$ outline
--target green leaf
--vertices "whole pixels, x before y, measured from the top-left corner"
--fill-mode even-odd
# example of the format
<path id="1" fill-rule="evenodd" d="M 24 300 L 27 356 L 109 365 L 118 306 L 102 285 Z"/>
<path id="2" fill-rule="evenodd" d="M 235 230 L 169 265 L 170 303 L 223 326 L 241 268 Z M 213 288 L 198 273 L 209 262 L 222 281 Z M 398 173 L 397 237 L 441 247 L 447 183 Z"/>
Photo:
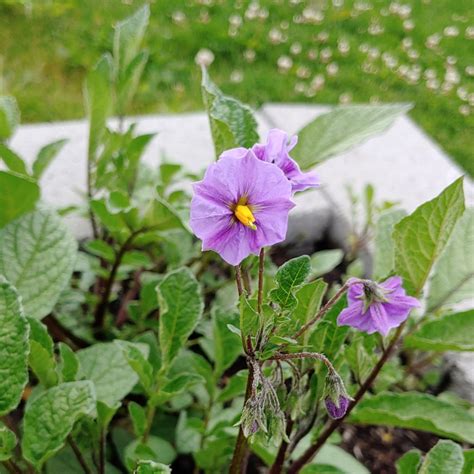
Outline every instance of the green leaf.
<path id="1" fill-rule="evenodd" d="M 404 342 L 406 347 L 428 351 L 444 352 L 445 351 L 474 351 L 474 341 L 472 337 L 474 333 L 474 310 L 461 312 L 463 313 L 448 314 L 430 321 L 423 323 L 420 328 L 406 338 Z"/>
<path id="2" fill-rule="evenodd" d="M 298 303 L 294 311 L 291 316 L 293 323 L 295 323 L 295 329 L 298 330 L 305 324 L 314 317 L 319 310 L 325 293 L 327 289 L 327 284 L 321 279 L 303 285 L 296 293 L 296 298 Z M 306 344 L 310 333 L 310 329 L 304 333 L 303 338 Z"/>
<path id="3" fill-rule="evenodd" d="M 91 168 L 95 163 L 99 146 L 102 142 L 106 129 L 106 122 L 111 112 L 112 102 L 111 82 L 112 70 L 112 60 L 109 54 L 104 54 L 87 76 L 84 89 L 84 94 L 87 113 L 89 121 L 89 131 L 88 158 Z"/>
<path id="4" fill-rule="evenodd" d="M 187 454 L 199 451 L 202 439 L 202 434 L 205 428 L 202 420 L 198 418 L 188 418 L 186 411 L 181 411 L 176 428 L 176 446 L 179 453 Z"/>
<path id="5" fill-rule="evenodd" d="M 30 327 L 30 334 L 29 341 L 30 347 L 29 360 L 29 364 L 32 370 L 42 385 L 46 388 L 52 387 L 58 383 L 58 379 L 56 371 L 56 361 L 54 355 L 54 346 L 53 341 L 48 332 L 46 327 L 39 321 L 32 318 L 28 318 L 28 322 Z"/>
<path id="6" fill-rule="evenodd" d="M 27 364 L 29 347 L 28 345 L 29 327 L 21 306 L 19 295 L 13 286 L 0 275 L 0 392 L 0 417 L 16 408 L 20 401 L 25 386 L 28 381 L 28 368 Z"/>
<path id="7" fill-rule="evenodd" d="M 311 266 L 312 268 L 311 275 L 315 277 L 321 276 L 331 271 L 342 262 L 344 256 L 344 252 L 340 249 L 335 249 L 331 250 L 326 250 L 317 252 L 311 256 Z"/>
<path id="8" fill-rule="evenodd" d="M 469 449 L 471 450 L 465 450 L 463 454 L 464 456 L 464 464 L 462 472 L 462 474 L 472 474 L 474 471 L 474 449 Z"/>
<path id="9" fill-rule="evenodd" d="M 418 469 L 420 465 L 422 460 L 422 456 L 420 450 L 410 450 L 397 460 L 396 464 L 397 474 L 418 474 Z"/>
<path id="10" fill-rule="evenodd" d="M 128 405 L 128 409 L 133 426 L 135 435 L 137 438 L 141 437 L 145 433 L 147 425 L 147 420 L 145 408 L 132 401 Z"/>
<path id="11" fill-rule="evenodd" d="M 123 354 L 129 365 L 135 372 L 138 376 L 140 383 L 149 395 L 153 389 L 154 381 L 153 367 L 145 357 L 142 351 L 135 344 L 123 341 L 114 341 L 120 347 L 123 352 Z"/>
<path id="12" fill-rule="evenodd" d="M 0 96 L 0 142 L 9 139 L 13 134 L 20 121 L 20 112 L 15 98 L 11 96 Z"/>
<path id="13" fill-rule="evenodd" d="M 134 14 L 122 21 L 117 23 L 115 27 L 113 51 L 116 71 L 117 74 L 122 74 L 138 53 L 142 41 L 149 21 L 150 13 L 149 5 L 146 4 L 141 8 L 137 10 Z"/>
<path id="14" fill-rule="evenodd" d="M 432 200 L 421 205 L 411 214 L 395 225 L 393 236 L 395 247 L 395 272 L 404 278 L 404 286 L 408 293 L 417 296 L 421 293 L 434 264 L 443 250 L 450 236 L 457 221 L 464 211 L 463 177 L 461 177 L 448 187 L 438 196 Z"/>
<path id="15" fill-rule="evenodd" d="M 216 377 L 220 377 L 228 367 L 230 367 L 235 360 L 242 352 L 242 345 L 241 338 L 229 330 L 227 325 L 231 324 L 235 326 L 239 324 L 239 314 L 235 312 L 215 307 L 212 312 L 213 329 L 214 357 L 215 365 L 214 372 Z"/>
<path id="16" fill-rule="evenodd" d="M 301 474 L 346 474 L 346 471 L 342 470 L 337 467 L 326 464 L 314 464 L 305 466 L 301 471 Z"/>
<path id="17" fill-rule="evenodd" d="M 43 147 L 39 152 L 32 166 L 33 176 L 35 179 L 39 179 L 43 174 L 64 146 L 68 141 L 67 139 L 62 139 L 51 143 Z"/>
<path id="18" fill-rule="evenodd" d="M 255 336 L 259 327 L 260 317 L 256 310 L 257 302 L 255 299 L 249 300 L 248 299 L 245 294 L 242 294 L 240 298 L 240 302 L 239 306 L 240 312 L 239 316 L 240 320 L 240 330 L 241 338 L 246 342 L 248 336 Z M 233 329 L 229 329 L 234 334 L 238 335 Z M 229 323 L 228 329 L 233 327 L 233 325 Z"/>
<path id="19" fill-rule="evenodd" d="M 430 282 L 428 294 L 428 311 L 432 311 L 443 305 L 456 303 L 470 298 L 474 293 L 474 209 L 470 208 L 465 211 L 463 216 L 459 220 L 456 225 L 446 248 L 436 264 Z"/>
<path id="20" fill-rule="evenodd" d="M 0 194 L 0 229 L 23 214 L 32 210 L 35 206 L 40 197 L 40 189 L 36 181 L 31 178 L 12 172 L 4 171 L 0 171 L 0 188 L 2 191 Z"/>
<path id="21" fill-rule="evenodd" d="M 347 305 L 347 301 L 345 297 L 342 297 L 328 312 L 323 319 L 318 322 L 314 330 L 310 335 L 309 342 L 312 351 L 324 353 L 333 363 L 336 357 L 344 347 L 343 343 L 349 330 L 349 326 L 339 326 L 337 323 L 337 318 L 340 313 Z"/>
<path id="22" fill-rule="evenodd" d="M 135 470 L 134 469 L 134 474 L 172 474 L 171 468 L 167 465 L 161 463 L 157 463 L 149 460 L 141 460 L 137 462 L 137 466 Z"/>
<path id="23" fill-rule="evenodd" d="M 358 335 L 351 340 L 351 344 L 346 348 L 345 355 L 346 359 L 358 382 L 362 382 L 366 380 L 371 370 L 375 365 L 377 358 L 373 351 L 374 347 L 370 352 L 364 345 L 364 336 Z"/>
<path id="24" fill-rule="evenodd" d="M 116 344 L 112 342 L 110 343 L 99 343 L 77 352 L 77 356 L 80 364 L 80 372 L 83 378 L 90 380 L 94 383 L 97 400 L 105 403 L 110 406 L 113 406 L 120 401 L 131 391 L 138 381 L 138 377 L 134 370 L 130 367 L 120 347 Z M 147 356 L 148 348 L 145 344 L 137 344 L 138 349 Z"/>
<path id="25" fill-rule="evenodd" d="M 406 212 L 402 210 L 392 210 L 382 214 L 379 218 L 375 227 L 374 246 L 373 279 L 375 280 L 379 280 L 389 275 L 392 271 L 394 267 L 394 244 L 392 236 L 394 227 L 400 220 L 406 216 Z"/>
<path id="26" fill-rule="evenodd" d="M 89 381 L 81 381 L 62 384 L 45 391 L 27 406 L 24 418 L 24 432 L 22 442 L 22 453 L 26 459 L 39 469 L 47 459 L 60 450 L 77 420 L 83 416 L 94 415 L 96 404 L 93 384 Z"/>
<path id="27" fill-rule="evenodd" d="M 334 155 L 339 154 L 361 143 L 371 137 L 384 131 L 392 125 L 395 119 L 409 110 L 412 106 L 405 104 L 388 104 L 386 105 L 362 105 L 340 106 L 334 108 L 329 112 L 318 117 L 298 132 L 298 144 L 292 152 L 292 156 L 304 171 Z"/>
<path id="28" fill-rule="evenodd" d="M 143 226 L 155 231 L 164 231 L 174 229 L 181 229 L 188 230 L 187 226 L 186 226 L 179 215 L 167 202 L 157 195 L 156 195 L 150 204 L 143 219 Z"/>
<path id="29" fill-rule="evenodd" d="M 276 274 L 275 279 L 277 287 L 270 292 L 270 298 L 275 302 L 283 309 L 294 309 L 297 304 L 297 300 L 294 295 L 294 293 L 298 287 L 302 285 L 309 274 L 311 270 L 310 258 L 305 255 L 291 259 L 288 261 L 279 268 Z"/>
<path id="30" fill-rule="evenodd" d="M 450 351 L 474 351 L 474 310 L 470 310 L 465 312 L 450 314 L 444 316 L 424 323 L 413 333 L 407 336 L 404 342 L 405 347 L 419 349 L 427 351 L 435 351 L 439 352 Z"/>
<path id="31" fill-rule="evenodd" d="M 85 250 L 95 255 L 104 259 L 109 262 L 113 262 L 115 258 L 115 252 L 112 246 L 102 240 L 98 239 L 96 240 L 87 241 L 84 245 Z"/>
<path id="32" fill-rule="evenodd" d="M 362 400 L 353 411 L 350 420 L 356 423 L 385 425 L 430 432 L 443 437 L 448 437 L 459 441 L 474 442 L 474 415 L 459 407 L 438 399 L 431 395 L 414 392 L 404 393 L 384 393 Z"/>
<path id="33" fill-rule="evenodd" d="M 51 212 L 42 210 L 30 213 L 14 221 L 0 231 L 0 271 L 17 289 L 22 298 L 25 313 L 39 320 L 51 312 L 61 293 L 68 283 L 73 271 L 77 254 L 77 244 L 74 238 L 66 226 L 58 216 Z"/>
<path id="34" fill-rule="evenodd" d="M 29 175 L 25 164 L 21 157 L 14 152 L 4 144 L 0 142 L 0 157 L 3 161 L 6 166 L 9 170 L 22 175 Z"/>
<path id="35" fill-rule="evenodd" d="M 158 297 L 160 309 L 159 330 L 159 340 L 163 366 L 168 368 L 195 328 L 202 314 L 203 308 L 203 302 L 198 282 L 190 270 L 186 268 L 182 268 L 168 274 L 157 287 Z"/>
<path id="36" fill-rule="evenodd" d="M 140 442 L 140 440 L 133 440 L 125 449 L 125 457 L 127 465 L 131 470 L 137 464 L 140 459 L 142 461 L 147 460 L 158 463 L 171 464 L 176 457 L 176 453 L 172 445 L 164 439 L 154 436 L 150 436 L 145 444 Z"/>
<path id="37" fill-rule="evenodd" d="M 204 104 L 208 114 L 216 155 L 217 158 L 224 150 L 236 147 L 242 147 L 249 148 L 259 141 L 259 137 L 257 131 L 257 123 L 250 107 L 241 103 L 232 97 L 225 96 L 215 84 L 211 80 L 206 69 L 202 67 L 202 91 Z"/>
<path id="38" fill-rule="evenodd" d="M 68 345 L 61 342 L 58 343 L 59 353 L 60 357 L 57 369 L 61 382 L 70 382 L 75 381 L 79 370 L 79 361 L 76 355 Z"/>
<path id="39" fill-rule="evenodd" d="M 444 473 L 455 474 L 461 474 L 462 472 L 464 462 L 463 451 L 459 445 L 449 440 L 440 440 L 427 454 L 418 472 L 420 474 L 440 474 Z"/>
<path id="40" fill-rule="evenodd" d="M 13 451 L 17 443 L 17 440 L 15 435 L 4 423 L 0 421 L 0 462 L 5 461 L 11 458 L 13 454 Z"/>
<path id="41" fill-rule="evenodd" d="M 369 474 L 369 472 L 357 459 L 340 447 L 329 443 L 326 443 L 321 450 L 316 456 L 312 463 L 317 466 L 320 465 L 328 465 L 341 471 L 346 474 Z M 296 449 L 295 454 L 299 452 Z M 306 437 L 305 441 L 309 439 Z"/>
<path id="42" fill-rule="evenodd" d="M 149 55 L 148 51 L 144 51 L 137 54 L 135 57 L 126 68 L 121 75 L 117 85 L 118 92 L 117 95 L 117 109 L 119 113 L 123 113 L 135 94 L 145 67 L 148 61 Z"/>

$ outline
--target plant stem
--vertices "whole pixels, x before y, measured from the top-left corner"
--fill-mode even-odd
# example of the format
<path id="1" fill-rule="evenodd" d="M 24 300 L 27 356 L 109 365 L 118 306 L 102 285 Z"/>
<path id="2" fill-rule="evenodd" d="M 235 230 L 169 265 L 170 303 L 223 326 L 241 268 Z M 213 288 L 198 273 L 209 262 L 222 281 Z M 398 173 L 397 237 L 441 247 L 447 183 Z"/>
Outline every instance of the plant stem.
<path id="1" fill-rule="evenodd" d="M 347 290 L 350 284 L 347 281 L 337 292 L 318 312 L 312 319 L 302 326 L 298 332 L 292 337 L 297 340 L 303 333 L 313 325 L 326 314 L 329 309 L 338 301 Z"/>
<path id="2" fill-rule="evenodd" d="M 102 428 L 100 432 L 99 443 L 99 474 L 105 474 L 105 466 L 106 446 L 106 437 L 104 432 Z"/>
<path id="3" fill-rule="evenodd" d="M 239 264 L 235 267 L 235 271 L 236 283 L 239 297 L 241 297 L 243 293 L 242 276 L 241 268 Z"/>
<path id="4" fill-rule="evenodd" d="M 298 459 L 293 462 L 288 471 L 288 474 L 296 474 L 314 457 L 334 431 L 339 427 L 346 417 L 350 414 L 352 410 L 362 398 L 374 381 L 391 354 L 393 349 L 400 338 L 406 323 L 405 321 L 398 328 L 390 343 L 382 354 L 379 360 L 369 375 L 364 383 L 359 389 L 354 398 L 350 403 L 346 414 L 341 418 L 336 420 L 332 420 L 322 432 L 316 442 L 307 449 Z"/>
<path id="5" fill-rule="evenodd" d="M 92 472 L 86 462 L 79 448 L 71 436 L 68 437 L 68 442 L 72 449 L 75 455 L 85 474 L 92 474 Z"/>
<path id="6" fill-rule="evenodd" d="M 132 232 L 119 249 L 117 253 L 109 276 L 106 282 L 106 284 L 100 300 L 96 308 L 94 319 L 94 327 L 98 329 L 103 329 L 104 322 L 106 311 L 107 309 L 112 288 L 115 281 L 116 275 L 123 258 L 136 236 L 143 232 L 143 229 Z"/>
<path id="7" fill-rule="evenodd" d="M 144 268 L 141 268 L 134 273 L 132 285 L 125 295 L 122 301 L 121 305 L 117 314 L 116 322 L 116 326 L 119 328 L 127 321 L 128 317 L 128 312 L 127 307 L 128 303 L 134 299 L 138 293 L 140 289 L 140 278 Z"/>
<path id="8" fill-rule="evenodd" d="M 142 443 L 146 444 L 148 440 L 151 430 L 154 418 L 156 411 L 156 407 L 149 402 L 148 403 L 146 422 L 146 428 L 141 439 Z"/>
<path id="9" fill-rule="evenodd" d="M 7 461 L 2 461 L 2 463 L 9 473 L 14 474 L 22 474 L 23 471 L 11 460 L 5 460 Z"/>
<path id="10" fill-rule="evenodd" d="M 233 456 L 231 464 L 229 471 L 229 474 L 241 474 L 245 473 L 247 465 L 248 444 L 247 440 L 244 435 L 242 425 L 240 425 Z M 248 363 L 249 372 L 249 376 L 248 376 L 244 403 L 245 404 L 249 398 L 252 392 L 254 377 L 254 373 L 253 364 Z"/>
<path id="11" fill-rule="evenodd" d="M 263 284 L 264 270 L 264 266 L 265 252 L 263 247 L 260 251 L 259 258 L 258 282 L 258 288 L 257 311 L 260 316 L 262 314 L 263 298 Z"/>

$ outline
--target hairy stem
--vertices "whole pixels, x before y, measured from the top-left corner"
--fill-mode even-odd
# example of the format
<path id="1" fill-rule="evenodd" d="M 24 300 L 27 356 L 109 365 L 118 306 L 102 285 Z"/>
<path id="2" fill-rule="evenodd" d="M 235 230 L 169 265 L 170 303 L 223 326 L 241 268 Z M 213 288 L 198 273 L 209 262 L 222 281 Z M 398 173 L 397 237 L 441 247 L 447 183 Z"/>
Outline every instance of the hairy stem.
<path id="1" fill-rule="evenodd" d="M 242 474 L 246 472 L 248 456 L 248 442 L 244 435 L 242 425 L 240 425 L 233 456 L 229 472 L 229 474 Z M 251 395 L 253 389 L 254 379 L 254 369 L 252 363 L 248 363 L 249 373 L 245 394 L 244 405 Z"/>
<path id="2" fill-rule="evenodd" d="M 341 424 L 350 413 L 371 386 L 391 354 L 403 331 L 405 325 L 405 321 L 398 328 L 390 343 L 382 354 L 379 360 L 371 372 L 350 403 L 346 414 L 341 418 L 336 420 L 332 420 L 321 433 L 317 441 L 306 450 L 298 459 L 293 462 L 288 471 L 288 474 L 297 474 L 318 452 L 330 436 Z"/>
<path id="3" fill-rule="evenodd" d="M 242 274 L 241 268 L 238 264 L 235 268 L 235 275 L 237 288 L 239 297 L 241 297 L 243 293 Z"/>

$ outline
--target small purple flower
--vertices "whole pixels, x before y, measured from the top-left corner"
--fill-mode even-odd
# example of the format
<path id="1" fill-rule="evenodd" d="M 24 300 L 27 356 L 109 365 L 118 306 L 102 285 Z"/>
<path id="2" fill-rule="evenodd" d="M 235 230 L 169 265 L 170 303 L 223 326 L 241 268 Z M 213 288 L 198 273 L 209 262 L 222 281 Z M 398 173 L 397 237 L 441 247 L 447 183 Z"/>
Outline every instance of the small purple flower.
<path id="1" fill-rule="evenodd" d="M 215 250 L 227 262 L 232 265 L 237 265 L 250 254 L 258 255 L 261 248 L 283 241 L 286 236 L 289 210 L 294 207 L 291 197 L 291 185 L 279 168 L 257 159 L 251 150 L 246 150 L 245 156 L 236 157 L 224 153 L 218 161 L 208 167 L 203 180 L 194 184 L 194 194 L 191 204 L 191 212 L 190 225 L 196 236 L 202 240 L 202 250 Z"/>
<path id="2" fill-rule="evenodd" d="M 251 149 L 258 158 L 265 162 L 274 164 L 280 168 L 291 183 L 293 193 L 305 190 L 312 187 L 318 187 L 320 183 L 318 175 L 313 172 L 303 173 L 296 162 L 289 156 L 289 152 L 293 149 L 297 142 L 297 136 L 293 136 L 289 139 L 287 134 L 283 131 L 278 129 L 273 129 L 269 131 L 266 144 L 255 144 Z M 247 150 L 244 148 L 236 148 L 225 151 L 220 157 L 228 156 L 239 157 L 245 156 Z"/>
<path id="3" fill-rule="evenodd" d="M 337 404 L 332 400 L 328 397 L 325 398 L 325 405 L 329 415 L 331 418 L 336 419 L 342 418 L 346 413 L 349 405 L 349 399 L 341 395 L 338 400 Z"/>
<path id="4" fill-rule="evenodd" d="M 341 312 L 337 320 L 338 325 L 348 325 L 370 334 L 378 332 L 385 337 L 391 329 L 397 327 L 406 320 L 412 308 L 419 307 L 420 305 L 419 301 L 413 297 L 407 296 L 402 286 L 402 279 L 397 276 L 388 278 L 385 282 L 379 284 L 366 280 L 355 280 L 350 286 L 348 293 L 348 307 Z"/>

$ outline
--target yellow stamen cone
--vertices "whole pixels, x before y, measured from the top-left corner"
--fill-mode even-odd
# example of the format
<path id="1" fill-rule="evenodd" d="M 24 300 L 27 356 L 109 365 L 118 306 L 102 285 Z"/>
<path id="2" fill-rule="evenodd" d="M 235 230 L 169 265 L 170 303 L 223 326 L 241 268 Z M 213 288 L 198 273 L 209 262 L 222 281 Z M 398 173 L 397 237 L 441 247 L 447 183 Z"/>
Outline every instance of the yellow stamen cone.
<path id="1" fill-rule="evenodd" d="M 256 230 L 257 228 L 255 224 L 255 218 L 252 213 L 252 212 L 248 206 L 240 204 L 236 206 L 234 213 L 235 217 L 243 224 L 251 229 Z"/>

